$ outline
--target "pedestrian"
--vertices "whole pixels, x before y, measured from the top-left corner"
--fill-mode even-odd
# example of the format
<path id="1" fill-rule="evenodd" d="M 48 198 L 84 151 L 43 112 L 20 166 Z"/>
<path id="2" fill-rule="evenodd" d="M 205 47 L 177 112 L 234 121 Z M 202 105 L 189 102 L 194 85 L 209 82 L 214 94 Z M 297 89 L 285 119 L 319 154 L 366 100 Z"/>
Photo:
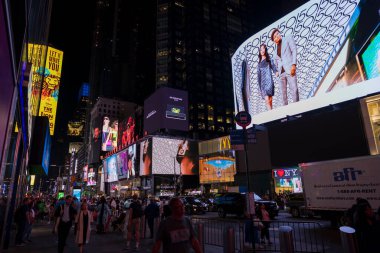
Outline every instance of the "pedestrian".
<path id="1" fill-rule="evenodd" d="M 265 237 L 269 246 L 270 245 L 272 244 L 270 240 L 269 232 L 270 222 L 270 216 L 264 204 L 261 204 L 257 213 L 258 218 L 260 219 L 263 225 L 262 229 L 261 230 L 261 244 L 264 245 L 265 243 Z"/>
<path id="2" fill-rule="evenodd" d="M 97 213 L 98 211 L 97 220 L 97 233 L 99 233 L 100 234 L 105 232 L 105 227 L 107 223 L 108 219 L 108 217 L 111 213 L 111 212 L 106 202 L 106 200 L 104 196 L 102 196 L 100 200 L 100 204 L 97 207 Z"/>
<path id="3" fill-rule="evenodd" d="M 150 238 L 152 239 L 154 235 L 154 220 L 159 217 L 159 207 L 156 202 L 154 198 L 151 198 L 150 201 L 149 205 L 146 207 L 144 211 L 145 215 L 148 225 L 150 232 Z"/>
<path id="4" fill-rule="evenodd" d="M 28 212 L 28 206 L 30 202 L 30 198 L 24 198 L 23 201 L 22 205 L 17 208 L 15 213 L 14 220 L 17 225 L 17 231 L 15 241 L 15 245 L 18 246 L 25 246 L 25 242 L 23 241 L 23 237 L 24 237 L 26 225 L 28 222 L 29 217 Z"/>
<path id="5" fill-rule="evenodd" d="M 63 253 L 66 242 L 68 236 L 74 220 L 75 220 L 76 210 L 72 205 L 72 196 L 68 195 L 65 199 L 65 203 L 58 206 L 55 211 L 55 216 L 57 220 L 56 226 L 58 231 L 58 253 Z"/>
<path id="6" fill-rule="evenodd" d="M 34 201 L 30 201 L 28 205 L 28 209 L 27 216 L 28 216 L 25 228 L 24 239 L 25 242 L 32 242 L 30 238 L 34 222 L 35 222 L 36 216 Z"/>
<path id="7" fill-rule="evenodd" d="M 260 244 L 259 233 L 260 230 L 263 226 L 262 222 L 257 218 L 252 217 L 247 211 L 245 214 L 245 244 L 246 242 L 249 246 L 254 247 L 256 243 L 257 245 L 258 243 L 258 248 L 261 249 L 264 247 Z"/>
<path id="8" fill-rule="evenodd" d="M 128 230 L 127 237 L 127 249 L 130 249 L 130 244 L 132 237 L 133 233 L 135 235 L 136 245 L 135 244 L 135 249 L 139 249 L 140 245 L 140 230 L 141 218 L 143 215 L 142 205 L 138 199 L 136 193 L 134 196 L 133 194 L 133 199 L 131 204 L 130 207 L 129 218 L 127 230 Z"/>
<path id="9" fill-rule="evenodd" d="M 376 220 L 375 215 L 369 203 L 362 203 L 357 205 L 356 212 L 354 216 L 354 227 L 356 230 L 359 246 L 359 252 L 368 253 L 372 253 L 379 252 L 379 247 L 378 240 L 380 233 L 380 223 Z"/>
<path id="10" fill-rule="evenodd" d="M 186 253 L 190 252 L 191 247 L 197 253 L 201 253 L 202 251 L 199 242 L 196 237 L 195 232 L 190 220 L 185 216 L 185 208 L 183 202 L 178 198 L 172 198 L 169 203 L 169 207 L 171 208 L 171 216 L 166 219 L 161 221 L 157 234 L 156 240 L 151 253 L 158 253 L 162 245 L 163 253 Z"/>
<path id="11" fill-rule="evenodd" d="M 83 253 L 83 250 L 84 244 L 88 244 L 90 237 L 92 218 L 92 213 L 88 210 L 88 206 L 86 201 L 82 201 L 81 208 L 79 213 L 76 218 L 77 229 L 76 238 L 76 242 L 78 245 L 80 249 L 80 253 Z"/>

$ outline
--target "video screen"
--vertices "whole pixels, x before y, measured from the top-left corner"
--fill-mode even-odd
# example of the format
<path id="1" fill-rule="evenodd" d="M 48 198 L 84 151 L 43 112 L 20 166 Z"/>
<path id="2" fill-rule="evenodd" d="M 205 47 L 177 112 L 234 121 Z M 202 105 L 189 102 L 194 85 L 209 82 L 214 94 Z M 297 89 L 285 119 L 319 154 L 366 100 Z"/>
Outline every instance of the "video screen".
<path id="1" fill-rule="evenodd" d="M 180 175 L 198 175 L 199 162 L 198 157 L 198 145 L 196 141 L 192 141 L 187 139 L 173 139 L 165 138 L 153 137 L 152 160 L 152 174 L 165 174 L 169 175 L 173 174 Z"/>
<path id="2" fill-rule="evenodd" d="M 152 172 L 152 137 L 141 142 L 140 147 L 140 176 L 150 176 Z"/>
<path id="3" fill-rule="evenodd" d="M 67 135 L 70 136 L 83 136 L 84 125 L 83 122 L 77 121 L 69 121 L 68 124 L 68 130 Z"/>
<path id="4" fill-rule="evenodd" d="M 188 93 L 185 91 L 166 87 L 162 87 L 149 97 L 149 98 L 144 101 L 144 130 L 150 134 L 160 129 L 171 129 L 175 130 L 188 131 Z"/>
<path id="5" fill-rule="evenodd" d="M 372 35 L 364 46 L 359 55 L 361 62 L 364 66 L 364 74 L 366 79 L 370 79 L 375 78 L 380 76 L 380 24 L 379 24 L 373 35 Z"/>
<path id="6" fill-rule="evenodd" d="M 137 173 L 136 172 L 136 167 L 135 169 L 136 163 L 136 144 L 134 144 L 128 147 L 127 156 L 127 162 L 128 174 L 128 178 L 130 178 L 135 177 Z"/>
<path id="7" fill-rule="evenodd" d="M 248 111 L 252 117 L 252 124 L 260 124 L 298 114 L 370 94 L 380 91 L 380 86 L 375 84 L 380 80 L 377 63 L 379 49 L 378 36 L 371 37 L 378 24 L 378 11 L 380 7 L 380 1 L 363 1 L 359 0 L 341 1 L 331 1 L 311 0 L 300 7 L 246 40 L 236 51 L 231 59 L 233 80 L 235 112 Z M 361 52 L 357 51 L 366 45 L 366 49 Z M 355 58 L 362 59 L 359 64 Z"/>
<path id="8" fill-rule="evenodd" d="M 110 156 L 104 160 L 104 170 L 106 173 L 105 183 L 106 182 L 113 182 L 118 181 L 117 168 L 117 156 L 115 155 L 111 155 L 113 156 Z"/>
<path id="9" fill-rule="evenodd" d="M 57 197 L 57 198 L 59 201 L 62 197 L 63 199 L 65 195 L 64 191 L 59 191 Z"/>
<path id="10" fill-rule="evenodd" d="M 83 182 L 87 182 L 88 178 L 88 165 L 87 165 L 83 167 Z"/>
<path id="11" fill-rule="evenodd" d="M 199 168 L 200 183 L 202 184 L 209 183 L 234 182 L 234 177 L 236 173 L 236 165 L 235 154 L 233 150 L 228 151 L 220 152 L 202 156 L 199 161 Z"/>
<path id="12" fill-rule="evenodd" d="M 116 148 L 117 148 L 118 132 L 118 120 L 112 120 L 108 117 L 107 116 L 103 118 L 102 135 L 102 151 L 111 151 Z"/>
<path id="13" fill-rule="evenodd" d="M 90 167 L 88 170 L 88 175 L 87 186 L 95 186 L 96 184 L 96 173 L 94 169 L 95 168 Z"/>
<path id="14" fill-rule="evenodd" d="M 73 189 L 73 197 L 76 197 L 79 201 L 81 198 L 81 189 Z"/>
<path id="15" fill-rule="evenodd" d="M 120 147 L 124 147 L 128 146 L 132 144 L 136 141 L 136 137 L 135 128 L 136 125 L 134 117 L 130 116 L 125 120 L 120 123 L 119 122 L 118 145 Z"/>
<path id="16" fill-rule="evenodd" d="M 90 139 L 90 148 L 89 146 L 90 159 L 89 163 L 95 163 L 99 162 L 100 158 L 100 152 L 102 144 L 102 131 L 101 133 L 102 127 L 102 120 L 99 116 L 97 118 L 91 121 L 91 133 L 89 137 Z"/>
<path id="17" fill-rule="evenodd" d="M 125 150 L 116 154 L 117 158 L 117 167 L 118 179 L 120 180 L 129 178 L 128 167 L 127 165 L 128 161 L 127 151 Z"/>

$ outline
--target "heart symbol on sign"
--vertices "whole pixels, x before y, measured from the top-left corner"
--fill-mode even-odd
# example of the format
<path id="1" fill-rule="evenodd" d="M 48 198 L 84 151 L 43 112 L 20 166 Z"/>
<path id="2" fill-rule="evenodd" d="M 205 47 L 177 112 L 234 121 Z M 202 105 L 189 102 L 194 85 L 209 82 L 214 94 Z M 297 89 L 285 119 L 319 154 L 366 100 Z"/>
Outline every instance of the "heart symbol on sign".
<path id="1" fill-rule="evenodd" d="M 277 175 L 281 177 L 283 177 L 285 173 L 284 170 L 277 170 Z"/>

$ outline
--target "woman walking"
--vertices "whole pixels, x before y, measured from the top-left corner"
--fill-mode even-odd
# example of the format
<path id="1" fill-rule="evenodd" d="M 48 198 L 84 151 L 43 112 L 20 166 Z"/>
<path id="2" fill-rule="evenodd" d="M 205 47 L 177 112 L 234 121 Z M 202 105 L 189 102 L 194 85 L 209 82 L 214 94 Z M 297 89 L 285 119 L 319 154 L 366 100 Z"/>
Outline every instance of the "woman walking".
<path id="1" fill-rule="evenodd" d="M 80 253 L 83 253 L 83 249 L 84 245 L 88 243 L 90 238 L 91 225 L 92 219 L 92 215 L 90 211 L 88 211 L 88 207 L 86 202 L 84 200 L 81 205 L 81 209 L 79 213 L 76 218 L 77 228 L 76 238 L 76 242 L 78 245 L 80 249 Z"/>

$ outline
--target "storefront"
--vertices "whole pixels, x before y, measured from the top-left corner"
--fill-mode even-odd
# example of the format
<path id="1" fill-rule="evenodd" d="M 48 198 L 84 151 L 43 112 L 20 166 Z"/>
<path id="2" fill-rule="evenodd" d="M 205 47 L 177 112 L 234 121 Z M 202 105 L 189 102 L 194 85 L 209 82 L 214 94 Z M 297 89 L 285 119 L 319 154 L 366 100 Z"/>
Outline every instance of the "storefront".
<path id="1" fill-rule="evenodd" d="M 289 167 L 285 168 L 272 169 L 272 174 L 274 182 L 275 191 L 277 194 L 286 193 L 302 193 L 303 191 L 301 175 L 301 172 L 299 167 Z"/>

